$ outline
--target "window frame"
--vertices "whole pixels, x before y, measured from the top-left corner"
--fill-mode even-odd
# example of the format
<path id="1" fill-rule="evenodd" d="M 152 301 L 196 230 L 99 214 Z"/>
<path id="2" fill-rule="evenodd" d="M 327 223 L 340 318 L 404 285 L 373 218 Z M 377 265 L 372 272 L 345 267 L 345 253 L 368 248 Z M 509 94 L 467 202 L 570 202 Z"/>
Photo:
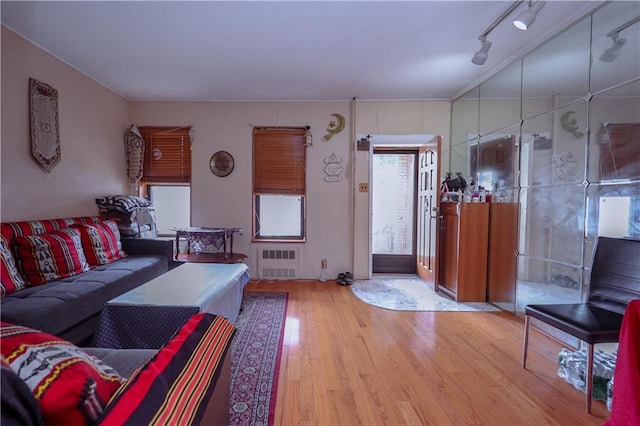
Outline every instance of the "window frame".
<path id="1" fill-rule="evenodd" d="M 253 169 L 252 196 L 252 242 L 306 242 L 307 228 L 307 196 L 306 173 L 306 154 L 305 135 L 308 130 L 304 127 L 253 127 L 252 151 L 253 155 L 252 162 Z M 264 236 L 260 235 L 260 197 L 264 195 L 274 195 L 299 196 L 301 204 L 300 209 L 300 235 L 289 236 L 285 235 L 276 235 Z M 266 158 L 260 156 L 260 150 L 266 145 L 271 145 L 269 152 L 276 152 L 273 156 Z M 274 144 L 280 144 L 274 150 Z M 260 139 L 264 136 L 264 140 Z"/>
<path id="2" fill-rule="evenodd" d="M 143 175 L 139 183 L 138 188 L 139 196 L 151 200 L 151 188 L 154 186 L 182 186 L 190 188 L 188 209 L 189 225 L 190 227 L 192 217 L 191 200 L 191 192 L 192 160 L 191 155 L 192 149 L 191 126 L 139 126 L 138 128 L 145 143 L 145 149 L 143 167 Z M 181 161 L 179 168 L 181 172 L 179 176 L 174 174 L 169 171 L 165 177 L 154 175 L 149 177 L 148 172 L 151 144 L 150 138 L 158 134 L 175 135 L 174 142 L 181 145 L 179 152 L 174 151 L 175 157 Z M 189 140 L 187 149 L 182 145 L 185 137 Z M 162 237 L 173 236 L 170 234 L 157 234 Z M 172 139 L 170 136 L 165 142 Z M 188 156 L 183 155 L 188 152 Z"/>

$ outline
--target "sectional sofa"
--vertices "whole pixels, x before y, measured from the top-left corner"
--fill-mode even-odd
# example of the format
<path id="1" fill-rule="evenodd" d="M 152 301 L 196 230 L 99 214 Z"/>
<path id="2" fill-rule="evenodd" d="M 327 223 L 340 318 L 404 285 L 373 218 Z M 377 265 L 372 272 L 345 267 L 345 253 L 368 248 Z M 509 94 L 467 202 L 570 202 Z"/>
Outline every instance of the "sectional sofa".
<path id="1" fill-rule="evenodd" d="M 21 325 L 52 334 L 77 344 L 85 344 L 89 342 L 96 327 L 101 311 L 107 301 L 136 287 L 168 271 L 173 254 L 173 241 L 145 239 L 120 239 L 117 224 L 112 221 L 105 221 L 96 216 L 81 217 L 1 223 L 0 254 L 2 258 L 1 315 L 2 321 Z"/>
<path id="2" fill-rule="evenodd" d="M 88 348 L 105 302 L 167 272 L 173 265 L 173 240 L 121 239 L 116 222 L 95 216 L 1 223 L 0 227 L 1 285 L 1 316 L 0 339 L 2 354 L 1 424 L 148 424 L 159 419 L 161 424 L 226 424 L 228 420 L 231 373 L 231 343 L 236 328 L 225 317 L 204 313 L 194 315 L 160 350 Z"/>

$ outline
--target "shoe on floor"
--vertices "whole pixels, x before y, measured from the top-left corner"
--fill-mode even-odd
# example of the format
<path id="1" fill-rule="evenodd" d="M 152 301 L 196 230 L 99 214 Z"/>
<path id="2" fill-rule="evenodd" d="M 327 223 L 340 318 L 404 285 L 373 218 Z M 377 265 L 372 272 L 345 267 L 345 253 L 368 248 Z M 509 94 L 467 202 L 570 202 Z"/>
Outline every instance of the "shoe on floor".
<path id="1" fill-rule="evenodd" d="M 352 285 L 353 283 L 353 277 L 351 273 L 350 272 L 346 272 L 344 275 L 344 285 Z"/>
<path id="2" fill-rule="evenodd" d="M 345 281 L 346 277 L 344 273 L 340 273 L 337 278 L 336 281 L 338 285 L 345 285 L 346 283 Z"/>

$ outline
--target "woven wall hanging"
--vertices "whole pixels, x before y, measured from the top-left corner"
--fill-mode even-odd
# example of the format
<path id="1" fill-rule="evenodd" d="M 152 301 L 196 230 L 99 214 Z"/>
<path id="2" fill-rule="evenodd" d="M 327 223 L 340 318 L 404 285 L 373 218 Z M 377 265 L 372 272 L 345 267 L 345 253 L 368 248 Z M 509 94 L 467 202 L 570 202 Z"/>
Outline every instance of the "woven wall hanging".
<path id="1" fill-rule="evenodd" d="M 30 123 L 32 154 L 36 161 L 49 173 L 60 160 L 61 156 L 59 135 L 58 116 L 58 94 L 57 90 L 50 86 L 30 77 L 29 81 L 30 91 L 29 89 L 30 108 Z"/>

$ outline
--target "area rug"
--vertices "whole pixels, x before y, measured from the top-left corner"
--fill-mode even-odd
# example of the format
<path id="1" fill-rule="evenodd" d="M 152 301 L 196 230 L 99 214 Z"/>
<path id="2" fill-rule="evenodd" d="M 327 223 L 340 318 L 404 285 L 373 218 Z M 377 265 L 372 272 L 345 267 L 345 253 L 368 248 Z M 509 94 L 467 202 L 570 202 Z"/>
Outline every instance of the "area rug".
<path id="1" fill-rule="evenodd" d="M 475 302 L 458 303 L 449 298 L 434 291 L 418 277 L 411 276 L 375 276 L 370 280 L 356 280 L 350 287 L 355 296 L 368 304 L 387 309 L 402 311 L 472 311 L 483 312 L 500 311 L 500 309 L 489 303 Z"/>
<path id="2" fill-rule="evenodd" d="M 237 329 L 232 350 L 231 385 L 229 424 L 234 426 L 245 425 L 256 426 L 261 425 L 268 426 L 273 425 L 278 377 L 287 307 L 288 293 L 282 292 L 245 292 L 243 300 L 243 309 L 238 317 L 236 324 Z"/>

